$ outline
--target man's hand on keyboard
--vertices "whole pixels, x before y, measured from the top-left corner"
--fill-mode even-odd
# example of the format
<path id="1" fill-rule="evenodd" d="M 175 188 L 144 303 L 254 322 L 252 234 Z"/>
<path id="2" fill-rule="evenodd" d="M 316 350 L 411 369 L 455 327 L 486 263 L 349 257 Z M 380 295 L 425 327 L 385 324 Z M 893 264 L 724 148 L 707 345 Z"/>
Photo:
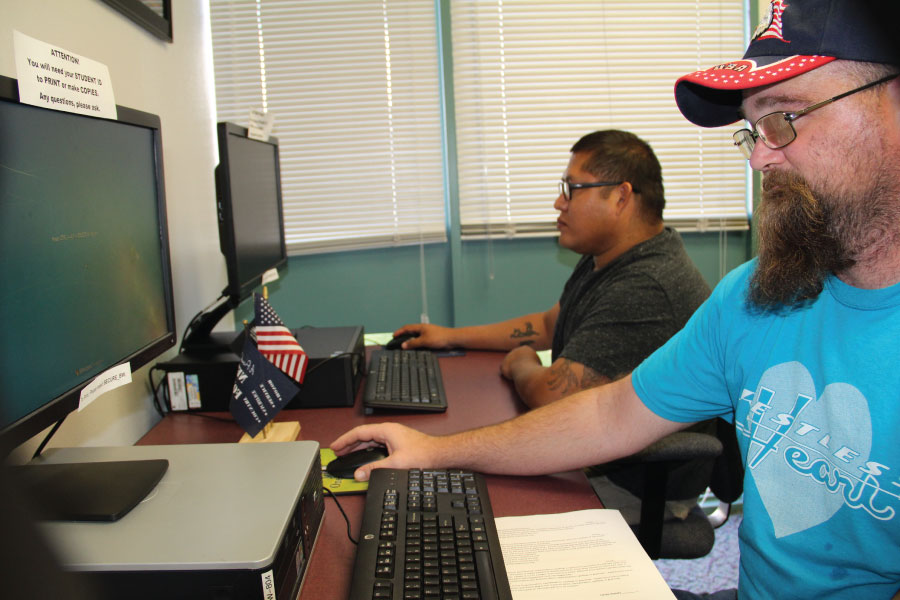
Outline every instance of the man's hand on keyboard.
<path id="1" fill-rule="evenodd" d="M 440 467 L 431 463 L 429 449 L 434 442 L 435 438 L 394 422 L 359 426 L 343 434 L 331 444 L 331 448 L 338 455 L 376 444 L 383 444 L 390 453 L 390 457 L 361 466 L 355 473 L 355 478 L 359 481 L 367 481 L 372 470 L 378 468 L 394 468 L 403 469 Z"/>

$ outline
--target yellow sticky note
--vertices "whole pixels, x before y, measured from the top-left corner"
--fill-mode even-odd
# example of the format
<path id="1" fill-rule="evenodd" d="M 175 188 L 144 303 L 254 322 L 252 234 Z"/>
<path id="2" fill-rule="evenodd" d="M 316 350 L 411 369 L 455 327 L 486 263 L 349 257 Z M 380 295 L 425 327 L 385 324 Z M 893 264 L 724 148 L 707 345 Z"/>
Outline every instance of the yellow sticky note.
<path id="1" fill-rule="evenodd" d="M 336 478 L 327 473 L 325 469 L 326 465 L 337 457 L 330 448 L 320 448 L 320 455 L 322 467 L 323 488 L 324 487 L 337 495 L 341 494 L 360 493 L 366 492 L 368 488 L 368 482 L 358 482 L 353 479 Z"/>

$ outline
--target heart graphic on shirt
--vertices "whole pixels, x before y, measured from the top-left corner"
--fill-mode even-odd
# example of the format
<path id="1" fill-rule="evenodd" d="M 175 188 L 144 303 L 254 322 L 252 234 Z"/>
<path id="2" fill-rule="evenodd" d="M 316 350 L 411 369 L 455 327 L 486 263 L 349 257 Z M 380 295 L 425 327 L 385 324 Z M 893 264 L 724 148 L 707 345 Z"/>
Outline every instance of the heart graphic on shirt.
<path id="1" fill-rule="evenodd" d="M 780 538 L 816 526 L 829 520 L 843 506 L 845 489 L 839 484 L 835 489 L 833 472 L 838 469 L 852 481 L 856 481 L 860 472 L 858 468 L 868 460 L 872 444 L 872 425 L 867 400 L 856 387 L 845 383 L 828 383 L 821 396 L 817 396 L 812 376 L 800 362 L 788 362 L 770 368 L 762 375 L 747 418 L 747 426 L 752 435 L 747 461 L 760 496 L 772 521 L 776 537 Z M 801 471 L 814 463 L 810 471 L 832 483 L 830 492 L 823 482 Z M 786 453 L 800 467 L 800 471 L 789 463 Z"/>

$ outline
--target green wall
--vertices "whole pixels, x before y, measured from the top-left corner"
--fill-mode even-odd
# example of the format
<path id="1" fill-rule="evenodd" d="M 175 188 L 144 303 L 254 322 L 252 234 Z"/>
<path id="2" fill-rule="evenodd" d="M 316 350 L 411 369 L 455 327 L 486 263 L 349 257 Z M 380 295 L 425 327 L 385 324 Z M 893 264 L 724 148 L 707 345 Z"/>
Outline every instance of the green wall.
<path id="1" fill-rule="evenodd" d="M 448 244 L 428 244 L 423 248 L 412 246 L 291 257 L 278 282 L 269 285 L 269 301 L 289 327 L 363 325 L 367 332 L 391 331 L 405 323 L 419 321 L 422 311 L 420 255 L 424 255 L 428 310 L 430 322 L 445 325 L 468 325 L 495 321 L 548 308 L 554 304 L 578 256 L 558 246 L 556 238 L 529 238 L 462 242 L 460 255 L 459 306 L 454 306 L 451 253 Z M 750 232 L 727 232 L 722 241 L 718 232 L 682 234 L 689 254 L 712 287 L 720 278 L 720 256 L 724 256 L 725 273 L 750 258 Z M 252 318 L 252 304 L 246 301 L 236 312 L 235 321 Z"/>

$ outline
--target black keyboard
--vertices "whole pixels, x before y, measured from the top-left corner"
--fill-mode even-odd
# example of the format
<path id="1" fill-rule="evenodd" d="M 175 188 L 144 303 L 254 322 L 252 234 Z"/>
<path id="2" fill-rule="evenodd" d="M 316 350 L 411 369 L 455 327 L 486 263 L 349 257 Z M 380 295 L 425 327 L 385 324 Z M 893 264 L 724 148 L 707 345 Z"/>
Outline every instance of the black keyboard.
<path id="1" fill-rule="evenodd" d="M 428 412 L 444 412 L 448 406 L 438 360 L 433 352 L 422 350 L 393 350 L 377 349 L 371 354 L 363 398 L 363 404 L 367 413 L 371 413 L 375 409 L 386 409 L 409 410 Z"/>
<path id="2" fill-rule="evenodd" d="M 350 600 L 400 599 L 512 600 L 484 478 L 480 474 L 455 470 L 377 469 L 371 472 L 352 581 Z"/>

